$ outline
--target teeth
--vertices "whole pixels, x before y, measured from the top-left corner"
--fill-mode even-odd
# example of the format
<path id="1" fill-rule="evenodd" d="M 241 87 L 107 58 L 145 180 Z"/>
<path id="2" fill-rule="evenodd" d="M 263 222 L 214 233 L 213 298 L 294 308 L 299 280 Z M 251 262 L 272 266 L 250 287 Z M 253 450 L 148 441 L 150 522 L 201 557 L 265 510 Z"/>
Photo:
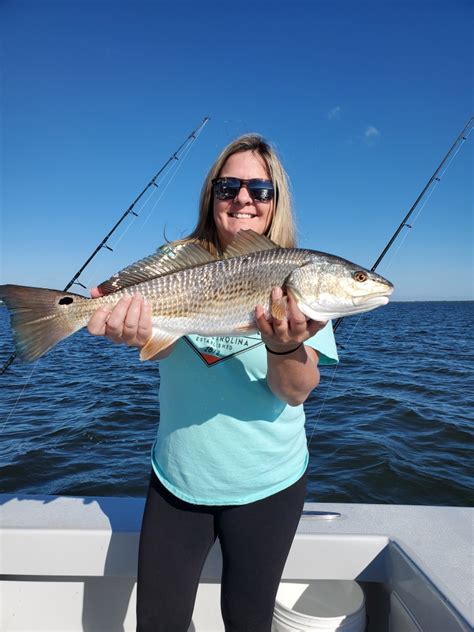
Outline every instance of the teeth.
<path id="1" fill-rule="evenodd" d="M 231 213 L 231 216 L 235 218 L 240 219 L 252 218 L 255 216 L 251 214 L 239 213 Z"/>

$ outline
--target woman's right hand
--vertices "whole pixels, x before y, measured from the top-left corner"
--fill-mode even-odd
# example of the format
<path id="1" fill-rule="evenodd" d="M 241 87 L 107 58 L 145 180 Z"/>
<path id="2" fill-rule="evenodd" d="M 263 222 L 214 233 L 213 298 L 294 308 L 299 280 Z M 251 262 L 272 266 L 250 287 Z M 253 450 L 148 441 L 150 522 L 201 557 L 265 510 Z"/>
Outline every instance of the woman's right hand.
<path id="1" fill-rule="evenodd" d="M 123 296 L 113 308 L 105 306 L 98 308 L 91 317 L 87 326 L 89 333 L 96 336 L 105 336 L 116 343 L 123 343 L 133 347 L 142 348 L 152 336 L 152 309 L 150 304 L 146 303 L 140 294 L 136 294 L 132 297 L 128 296 Z M 91 293 L 92 298 L 100 297 L 102 293 L 96 288 L 92 288 Z"/>

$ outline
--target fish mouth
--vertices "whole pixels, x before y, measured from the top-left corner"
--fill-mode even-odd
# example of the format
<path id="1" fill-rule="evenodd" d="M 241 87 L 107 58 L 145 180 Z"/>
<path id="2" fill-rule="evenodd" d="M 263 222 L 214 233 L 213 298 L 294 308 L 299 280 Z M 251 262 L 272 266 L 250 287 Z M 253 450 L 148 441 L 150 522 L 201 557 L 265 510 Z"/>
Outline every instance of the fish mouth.
<path id="1" fill-rule="evenodd" d="M 369 296 L 355 297 L 352 302 L 354 306 L 360 306 L 365 308 L 381 306 L 388 304 L 389 300 L 388 296 L 392 293 L 393 289 L 389 289 L 384 295 Z"/>
<path id="2" fill-rule="evenodd" d="M 362 296 L 359 298 L 355 298 L 353 302 L 355 306 L 356 305 L 360 305 L 365 307 L 380 305 L 386 305 L 388 302 L 388 296 Z"/>

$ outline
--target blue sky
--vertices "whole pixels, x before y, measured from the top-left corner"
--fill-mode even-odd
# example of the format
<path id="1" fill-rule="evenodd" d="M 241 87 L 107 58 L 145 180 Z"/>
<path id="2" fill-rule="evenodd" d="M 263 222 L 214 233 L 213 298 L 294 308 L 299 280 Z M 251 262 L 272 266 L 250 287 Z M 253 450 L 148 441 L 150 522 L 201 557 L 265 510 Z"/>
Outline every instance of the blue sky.
<path id="1" fill-rule="evenodd" d="M 160 2 L 5 0 L 0 5 L 2 58 L 0 282 L 59 288 L 64 286 L 133 199 L 205 115 L 212 118 L 175 173 L 151 215 L 154 197 L 138 218 L 110 240 L 115 252 L 102 251 L 80 280 L 89 287 L 97 284 L 125 265 L 152 252 L 163 240 L 164 228 L 169 239 L 184 236 L 194 225 L 201 182 L 216 155 L 232 138 L 249 131 L 260 132 L 275 144 L 291 179 L 301 245 L 336 254 L 370 267 L 472 113 L 472 3 L 468 0 L 390 2 L 384 1 Z M 394 300 L 473 299 L 473 211 L 472 204 L 473 132 L 449 168 L 399 248 L 399 240 L 378 270 L 396 285 Z"/>

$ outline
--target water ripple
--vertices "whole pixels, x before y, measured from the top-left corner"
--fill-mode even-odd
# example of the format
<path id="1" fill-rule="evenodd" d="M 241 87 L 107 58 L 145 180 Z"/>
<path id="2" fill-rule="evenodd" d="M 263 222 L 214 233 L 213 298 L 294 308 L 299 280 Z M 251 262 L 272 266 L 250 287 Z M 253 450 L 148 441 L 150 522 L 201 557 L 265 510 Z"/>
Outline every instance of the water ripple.
<path id="1" fill-rule="evenodd" d="M 310 442 L 308 501 L 420 504 L 472 505 L 473 400 L 474 336 L 472 326 L 474 303 L 394 303 L 356 319 L 346 319 L 338 332 L 341 361 L 339 368 L 323 367 L 321 385 L 311 395 L 306 404 L 308 437 Z M 13 364 L 1 378 L 0 419 L 0 470 L 1 492 L 131 496 L 144 496 L 150 467 L 149 456 L 159 420 L 159 364 L 138 362 L 136 351 L 115 346 L 105 340 L 90 337 L 83 330 L 32 365 Z M 11 349 L 6 310 L 0 307 L 0 361 L 5 361 Z"/>

